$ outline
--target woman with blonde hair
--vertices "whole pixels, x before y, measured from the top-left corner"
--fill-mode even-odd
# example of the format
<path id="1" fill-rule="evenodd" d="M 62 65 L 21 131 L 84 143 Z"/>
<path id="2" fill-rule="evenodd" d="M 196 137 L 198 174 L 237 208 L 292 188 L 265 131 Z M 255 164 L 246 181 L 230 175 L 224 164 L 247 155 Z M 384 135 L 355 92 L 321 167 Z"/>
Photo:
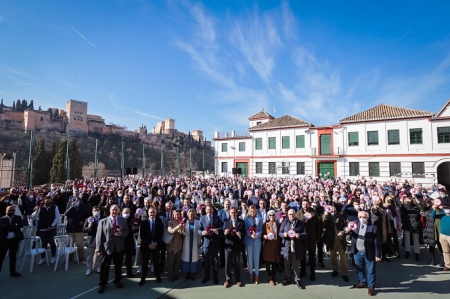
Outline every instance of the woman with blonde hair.
<path id="1" fill-rule="evenodd" d="M 198 231 L 199 231 L 200 222 L 196 219 L 197 215 L 194 208 L 190 208 L 187 213 L 187 220 L 185 226 L 185 233 L 183 236 L 182 248 L 181 257 L 181 271 L 187 273 L 185 278 L 195 280 L 195 274 L 199 271 L 200 267 L 199 254 L 199 249 L 201 245 L 201 236 Z"/>
<path id="2" fill-rule="evenodd" d="M 248 210 L 247 217 L 245 220 L 246 230 L 247 232 L 244 241 L 246 247 L 248 259 L 250 278 L 250 283 L 252 283 L 254 279 L 255 284 L 259 284 L 259 262 L 262 242 L 261 241 L 262 226 L 262 222 L 261 218 L 257 216 L 257 210 L 255 206 L 251 205 Z M 255 273 L 255 278 L 252 274 Z"/>

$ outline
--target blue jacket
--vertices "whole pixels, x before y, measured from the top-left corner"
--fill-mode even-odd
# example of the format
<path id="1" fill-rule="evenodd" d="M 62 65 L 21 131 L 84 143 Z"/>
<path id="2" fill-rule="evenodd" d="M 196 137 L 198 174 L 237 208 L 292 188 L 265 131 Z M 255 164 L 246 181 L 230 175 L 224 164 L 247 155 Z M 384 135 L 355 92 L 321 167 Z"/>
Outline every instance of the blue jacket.
<path id="1" fill-rule="evenodd" d="M 246 235 L 244 239 L 244 243 L 247 245 L 260 246 L 262 246 L 261 236 L 262 232 L 262 221 L 260 217 L 256 216 L 254 219 L 255 219 L 255 223 L 253 222 L 253 218 L 252 217 L 248 217 L 244 220 L 245 222 Z M 250 235 L 248 231 L 249 228 L 254 225 L 255 225 L 257 231 L 256 236 L 257 234 L 258 238 L 253 239 Z"/>
<path id="2" fill-rule="evenodd" d="M 218 229 L 218 234 L 212 234 L 210 235 L 202 236 L 202 242 L 203 240 L 202 246 L 203 248 L 207 248 L 218 249 L 219 247 L 219 242 L 221 236 L 222 238 L 223 234 L 223 221 L 218 216 L 213 214 L 211 217 L 212 217 L 212 223 L 210 224 L 208 218 L 208 216 L 206 215 L 200 217 L 199 233 L 201 236 L 202 232 L 202 231 L 206 230 L 207 227 L 211 225 L 213 227 Z"/>

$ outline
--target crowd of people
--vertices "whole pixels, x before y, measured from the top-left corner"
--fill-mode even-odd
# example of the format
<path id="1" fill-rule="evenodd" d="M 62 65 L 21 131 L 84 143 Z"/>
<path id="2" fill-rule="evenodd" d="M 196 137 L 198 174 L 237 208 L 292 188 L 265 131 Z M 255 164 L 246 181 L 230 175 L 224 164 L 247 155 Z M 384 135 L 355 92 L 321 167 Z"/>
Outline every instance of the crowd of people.
<path id="1" fill-rule="evenodd" d="M 340 276 L 349 283 L 347 253 L 351 255 L 351 263 L 356 269 L 358 281 L 353 288 L 366 288 L 369 295 L 375 295 L 376 275 L 376 263 L 394 258 L 414 258 L 419 262 L 421 245 L 427 245 L 431 265 L 440 265 L 442 271 L 450 271 L 450 202 L 445 185 L 424 186 L 406 181 L 377 182 L 371 178 L 345 179 L 298 178 L 188 177 L 148 177 L 128 176 L 123 178 L 113 178 L 78 180 L 27 190 L 22 187 L 12 188 L 0 198 L 0 268 L 9 249 L 10 276 L 21 277 L 15 268 L 17 250 L 23 237 L 22 226 L 34 225 L 45 249 L 50 245 L 51 263 L 55 263 L 56 247 L 54 239 L 58 222 L 66 223 L 67 235 L 76 242 L 78 258 L 86 263 L 86 275 L 96 272 L 100 273 L 98 293 L 104 293 L 107 284 L 110 266 L 114 262 L 115 272 L 114 284 L 121 289 L 122 265 L 125 260 L 126 275 L 134 278 L 133 259 L 138 263 L 139 286 L 145 285 L 149 270 L 153 272 L 157 283 L 162 283 L 161 275 L 166 272 L 170 281 L 179 280 L 181 275 L 194 281 L 202 266 L 205 272 L 201 282 L 205 284 L 212 278 L 214 284 L 218 284 L 218 269 L 225 269 L 225 289 L 234 284 L 240 287 L 247 283 L 260 284 L 260 269 L 265 267 L 269 285 L 281 284 L 285 286 L 293 283 L 305 290 L 304 278 L 308 272 L 310 281 L 316 281 L 316 267 L 324 268 L 324 251 L 330 255 L 332 277 Z M 243 279 L 241 271 L 249 272 L 247 279 Z M 38 264 L 45 262 L 43 255 Z"/>

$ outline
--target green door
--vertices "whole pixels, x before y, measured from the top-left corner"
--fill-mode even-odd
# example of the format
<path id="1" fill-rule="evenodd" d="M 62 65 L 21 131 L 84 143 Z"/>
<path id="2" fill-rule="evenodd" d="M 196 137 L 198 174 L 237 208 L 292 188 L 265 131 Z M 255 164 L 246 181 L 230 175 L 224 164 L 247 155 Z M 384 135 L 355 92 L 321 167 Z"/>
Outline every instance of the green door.
<path id="1" fill-rule="evenodd" d="M 334 170 L 334 163 L 332 162 L 330 163 L 319 163 L 319 177 L 322 178 L 333 178 L 335 177 Z"/>
<path id="2" fill-rule="evenodd" d="M 236 167 L 239 168 L 241 168 L 241 176 L 246 177 L 248 176 L 248 163 L 246 162 L 238 162 L 237 164 L 236 162 Z"/>

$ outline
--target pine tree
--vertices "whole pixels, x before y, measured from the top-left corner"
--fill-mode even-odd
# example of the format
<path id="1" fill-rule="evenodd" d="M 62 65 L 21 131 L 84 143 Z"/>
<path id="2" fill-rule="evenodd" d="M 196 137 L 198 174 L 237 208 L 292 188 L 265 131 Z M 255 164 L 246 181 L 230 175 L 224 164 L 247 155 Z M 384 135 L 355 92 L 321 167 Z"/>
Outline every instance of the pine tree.
<path id="1" fill-rule="evenodd" d="M 48 160 L 45 148 L 45 142 L 43 138 L 42 138 L 34 149 L 33 158 L 33 180 L 34 184 L 41 185 L 47 183 L 48 183 L 49 174 L 47 171 L 47 160 Z"/>
<path id="2" fill-rule="evenodd" d="M 70 141 L 69 147 L 70 167 L 70 179 L 81 178 L 82 176 L 82 166 L 80 152 L 78 147 L 76 138 L 72 138 Z"/>
<path id="3" fill-rule="evenodd" d="M 59 149 L 56 155 L 54 156 L 52 166 L 50 173 L 50 181 L 53 183 L 61 183 L 66 181 L 66 167 L 65 165 L 66 161 L 66 157 L 67 139 L 63 139 L 60 144 Z"/>

